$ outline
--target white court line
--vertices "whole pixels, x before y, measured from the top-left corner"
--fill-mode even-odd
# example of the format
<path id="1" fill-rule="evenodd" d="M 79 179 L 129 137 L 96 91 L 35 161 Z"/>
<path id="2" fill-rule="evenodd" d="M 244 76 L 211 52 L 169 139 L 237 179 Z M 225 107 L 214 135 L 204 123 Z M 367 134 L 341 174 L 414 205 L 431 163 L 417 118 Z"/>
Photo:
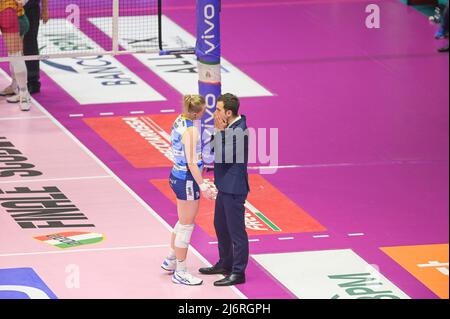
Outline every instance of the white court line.
<path id="1" fill-rule="evenodd" d="M 73 118 L 78 117 L 82 117 L 85 115 L 83 114 L 70 114 L 69 117 Z"/>
<path id="2" fill-rule="evenodd" d="M 278 238 L 278 240 L 283 241 L 288 240 L 292 240 L 296 238 L 293 237 L 282 237 Z"/>
<path id="3" fill-rule="evenodd" d="M 41 119 L 47 119 L 47 117 L 45 116 L 33 116 L 29 117 L 14 117 L 0 118 L 0 121 L 13 120 L 24 120 Z"/>
<path id="4" fill-rule="evenodd" d="M 285 168 L 295 168 L 304 167 L 300 165 L 285 165 L 283 166 L 249 166 L 248 169 L 251 170 L 269 170 Z"/>
<path id="5" fill-rule="evenodd" d="M 363 236 L 366 234 L 362 233 L 349 233 L 348 236 Z"/>
<path id="6" fill-rule="evenodd" d="M 161 244 L 159 245 L 136 246 L 122 247 L 105 248 L 87 249 L 65 250 L 52 251 L 42 252 L 20 253 L 0 254 L 0 257 L 10 257 L 25 256 L 35 255 L 58 254 L 75 253 L 84 252 L 92 252 L 107 251 L 124 250 L 137 249 L 160 248 L 165 248 L 170 246 L 167 244 Z"/>
<path id="7" fill-rule="evenodd" d="M 248 242 L 260 242 L 260 239 L 249 239 Z M 216 245 L 219 243 L 216 241 L 211 241 L 213 242 L 208 242 L 208 244 L 212 245 Z"/>
<path id="8" fill-rule="evenodd" d="M 104 176 L 100 176 L 80 177 L 65 178 L 45 179 L 30 179 L 28 180 L 26 179 L 18 181 L 10 180 L 12 181 L 0 181 L 0 185 L 2 183 L 6 184 L 7 183 L 15 183 L 34 182 L 43 182 L 60 181 L 64 181 L 81 180 L 100 179 L 110 178 L 114 178 L 113 177 L 109 175 L 105 175 Z"/>
<path id="9" fill-rule="evenodd" d="M 100 116 L 111 116 L 115 114 L 112 112 L 106 112 L 104 113 L 100 113 Z"/>
<path id="10" fill-rule="evenodd" d="M 430 261 L 429 264 L 418 264 L 417 266 L 421 268 L 427 268 L 434 267 L 432 268 L 441 267 L 448 267 L 449 265 L 449 263 L 441 263 L 437 261 Z"/>
<path id="11" fill-rule="evenodd" d="M 331 236 L 328 235 L 314 235 L 313 238 L 327 238 Z"/>
<path id="12" fill-rule="evenodd" d="M 173 109 L 167 109 L 163 110 L 160 110 L 161 113 L 173 113 L 176 111 Z"/>
<path id="13" fill-rule="evenodd" d="M 162 217 L 158 215 L 154 209 L 150 206 L 140 197 L 126 184 L 94 154 L 84 145 L 69 131 L 58 121 L 37 101 L 32 97 L 33 103 L 45 114 L 46 114 L 51 121 L 64 132 L 83 150 L 109 174 L 138 202 L 157 220 L 170 232 L 172 233 L 173 229 Z M 212 264 L 207 261 L 198 251 L 198 250 L 191 246 L 191 250 L 203 263 L 209 267 L 212 267 Z M 248 299 L 240 290 L 233 286 L 231 288 L 237 295 L 243 299 Z M 0 67 L 0 75 L 3 75 L 7 79 L 11 80 L 11 79 Z"/>
<path id="14" fill-rule="evenodd" d="M 249 166 L 248 169 L 251 170 L 272 170 L 292 168 L 322 168 L 345 167 L 371 166 L 391 165 L 396 164 L 419 164 L 428 163 L 432 161 L 408 160 L 391 160 L 393 161 L 379 162 L 353 163 L 341 163 L 319 164 L 302 164 L 298 165 L 294 164 L 290 165 L 270 166 Z"/>
<path id="15" fill-rule="evenodd" d="M 131 111 L 130 114 L 143 114 L 146 112 L 144 111 Z"/>

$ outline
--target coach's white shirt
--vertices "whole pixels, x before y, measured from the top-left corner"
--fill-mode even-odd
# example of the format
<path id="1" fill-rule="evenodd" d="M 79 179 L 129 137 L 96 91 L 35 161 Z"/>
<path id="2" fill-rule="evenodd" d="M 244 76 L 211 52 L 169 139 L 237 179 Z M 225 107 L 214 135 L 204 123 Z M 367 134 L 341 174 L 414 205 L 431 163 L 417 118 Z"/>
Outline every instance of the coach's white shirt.
<path id="1" fill-rule="evenodd" d="M 229 127 L 236 122 L 239 121 L 242 117 L 239 115 L 234 121 L 233 119 L 233 123 L 232 121 L 228 126 Z"/>

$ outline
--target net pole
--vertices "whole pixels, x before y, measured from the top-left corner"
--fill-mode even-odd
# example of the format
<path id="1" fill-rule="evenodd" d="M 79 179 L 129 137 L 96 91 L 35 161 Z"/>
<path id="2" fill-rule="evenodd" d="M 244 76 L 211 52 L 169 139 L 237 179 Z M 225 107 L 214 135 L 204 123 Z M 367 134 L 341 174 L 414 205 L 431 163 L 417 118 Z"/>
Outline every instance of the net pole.
<path id="1" fill-rule="evenodd" d="M 113 4 L 112 13 L 113 14 L 112 19 L 112 50 L 113 54 L 117 54 L 119 51 L 119 15 L 120 11 L 119 0 L 113 0 Z"/>
<path id="2" fill-rule="evenodd" d="M 214 129 L 214 113 L 216 109 L 217 99 L 221 93 L 221 65 L 220 24 L 221 0 L 197 0 L 197 36 L 196 53 L 198 66 L 199 82 L 199 94 L 205 97 L 207 106 L 207 110 L 202 120 L 202 143 L 206 148 Z M 203 152 L 205 163 L 212 163 L 213 159 L 209 156 L 209 152 Z"/>

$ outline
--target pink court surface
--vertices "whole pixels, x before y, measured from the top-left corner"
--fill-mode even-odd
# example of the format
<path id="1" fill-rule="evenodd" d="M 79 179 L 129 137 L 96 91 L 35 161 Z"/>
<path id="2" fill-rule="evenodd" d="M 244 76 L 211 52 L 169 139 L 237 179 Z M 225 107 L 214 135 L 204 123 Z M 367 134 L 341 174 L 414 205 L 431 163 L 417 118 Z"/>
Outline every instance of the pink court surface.
<path id="1" fill-rule="evenodd" d="M 318 1 L 228 0 L 223 3 L 222 20 L 224 90 L 241 95 L 242 111 L 252 128 L 278 128 L 278 159 L 273 175 L 256 168 L 269 165 L 263 162 L 252 163 L 250 170 L 251 193 L 245 210 L 251 255 L 247 272 L 247 283 L 233 288 L 215 288 L 212 283 L 221 277 L 198 275 L 196 269 L 216 263 L 218 255 L 213 225 L 213 203 L 202 201 L 189 257 L 189 269 L 206 281 L 199 288 L 175 285 L 159 266 L 168 251 L 170 233 L 177 220 L 176 207 L 167 182 L 171 163 L 161 148 L 168 143 L 169 126 L 180 110 L 181 95 L 196 89 L 197 74 L 182 71 L 195 62 L 192 56 L 160 57 L 156 55 L 133 55 L 97 58 L 99 63 L 107 62 L 120 76 L 131 78 L 137 84 L 120 90 L 113 87 L 97 90 L 103 80 L 87 69 L 77 68 L 72 59 L 41 62 L 42 92 L 34 96 L 32 110 L 26 114 L 0 97 L 0 298 L 44 297 L 51 298 L 127 298 L 228 299 L 251 298 L 298 299 L 315 298 L 448 298 L 449 174 L 448 142 L 449 56 L 436 53 L 435 29 L 424 15 L 396 0 L 371 1 L 382 8 L 382 28 L 375 30 L 364 27 L 366 0 Z M 171 0 L 166 2 L 167 25 L 177 29 L 188 43 L 195 36 L 194 1 Z M 81 36 L 98 39 L 109 37 L 90 20 L 81 22 Z M 0 63 L 0 88 L 9 84 L 8 64 Z M 20 291 L 6 291 L 6 286 L 23 287 Z M 377 288 L 366 288 L 366 281 L 375 282 Z"/>

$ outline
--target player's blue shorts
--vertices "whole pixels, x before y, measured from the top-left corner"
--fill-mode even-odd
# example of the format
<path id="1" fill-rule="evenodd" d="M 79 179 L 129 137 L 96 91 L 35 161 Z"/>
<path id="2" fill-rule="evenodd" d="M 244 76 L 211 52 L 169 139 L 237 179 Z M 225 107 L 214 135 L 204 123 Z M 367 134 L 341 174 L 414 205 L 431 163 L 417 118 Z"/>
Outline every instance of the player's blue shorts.
<path id="1" fill-rule="evenodd" d="M 186 179 L 180 179 L 176 177 L 171 173 L 169 179 L 170 185 L 175 194 L 177 199 L 182 200 L 186 200 L 191 201 L 200 199 L 200 190 L 199 186 L 190 173 L 187 174 Z"/>

